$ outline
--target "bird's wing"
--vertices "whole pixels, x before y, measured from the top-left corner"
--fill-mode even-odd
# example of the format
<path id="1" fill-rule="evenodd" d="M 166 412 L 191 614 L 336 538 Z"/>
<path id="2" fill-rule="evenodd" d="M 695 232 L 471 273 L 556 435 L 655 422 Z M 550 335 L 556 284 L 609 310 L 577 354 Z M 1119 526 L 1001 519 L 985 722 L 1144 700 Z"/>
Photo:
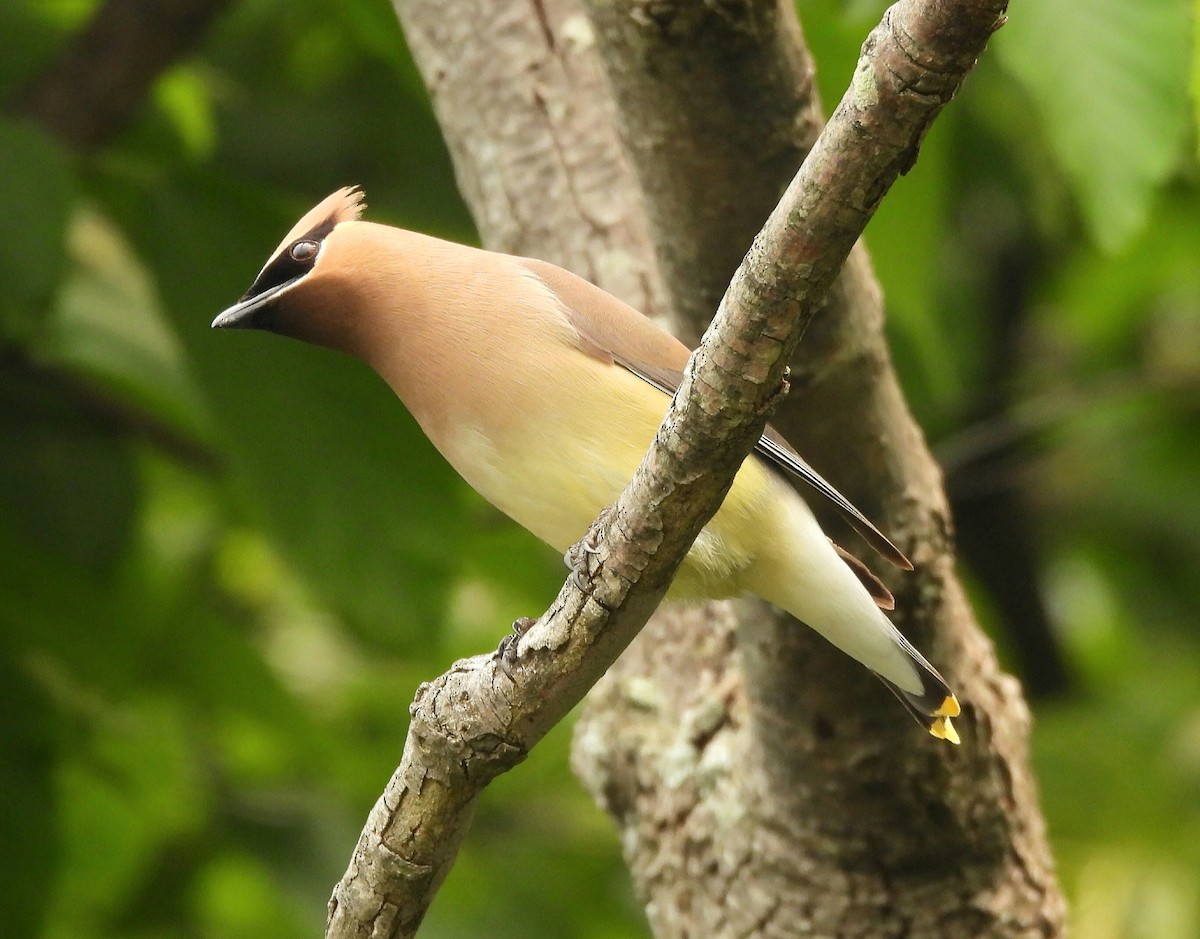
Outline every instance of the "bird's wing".
<path id="1" fill-rule="evenodd" d="M 774 428 L 768 425 L 755 448 L 757 454 L 800 480 L 830 503 L 876 552 L 898 567 L 913 570 L 912 562 L 868 519 L 844 496 L 813 469 L 787 442 Z M 672 396 L 682 379 L 682 372 L 627 359 L 610 350 L 611 359 L 651 385 Z M 859 560 L 858 567 L 851 565 L 857 574 L 866 569 Z M 863 581 L 869 590 L 878 598 L 873 584 Z M 839 552 L 846 558 L 848 553 L 839 548 Z M 596 342 L 590 337 L 586 337 L 590 345 Z"/>
<path id="2" fill-rule="evenodd" d="M 585 280 L 546 262 L 523 258 L 523 263 L 559 298 L 570 322 L 578 335 L 580 348 L 594 357 L 617 364 L 669 396 L 674 394 L 682 379 L 682 371 L 690 355 L 688 348 L 637 311 Z M 912 570 L 913 564 L 888 538 L 847 499 L 803 460 L 778 432 L 768 425 L 756 448 L 757 454 L 794 476 L 832 505 L 875 551 L 899 568 Z M 867 587 L 877 599 L 883 599 L 876 588 L 868 582 Z"/>
<path id="3" fill-rule="evenodd" d="M 884 610 L 891 611 L 895 609 L 895 598 L 885 584 L 858 558 L 830 539 L 831 544 L 838 555 L 847 565 L 867 590 L 878 607 Z"/>

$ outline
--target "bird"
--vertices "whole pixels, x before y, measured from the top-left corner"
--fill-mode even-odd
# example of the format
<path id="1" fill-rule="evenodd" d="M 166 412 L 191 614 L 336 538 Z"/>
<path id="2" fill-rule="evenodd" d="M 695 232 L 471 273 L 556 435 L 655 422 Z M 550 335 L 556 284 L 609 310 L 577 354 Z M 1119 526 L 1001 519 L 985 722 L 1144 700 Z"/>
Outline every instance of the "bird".
<path id="1" fill-rule="evenodd" d="M 568 553 L 628 483 L 661 424 L 690 354 L 688 347 L 632 307 L 584 279 L 545 261 L 483 250 L 363 219 L 364 195 L 359 187 L 345 187 L 330 194 L 300 219 L 271 255 L 243 297 L 213 320 L 212 328 L 264 330 L 352 355 L 366 363 L 389 385 L 445 459 L 487 501 L 551 547 Z M 895 606 L 890 593 L 863 563 L 826 537 L 804 496 L 829 502 L 880 555 L 905 570 L 913 565 L 864 515 L 808 465 L 769 425 L 753 454 L 743 463 L 721 507 L 694 541 L 667 596 L 678 599 L 718 599 L 752 593 L 786 611 L 878 676 L 929 734 L 957 744 L 960 704 L 946 682 L 882 612 Z M 805 495 L 787 481 L 799 479 Z"/>

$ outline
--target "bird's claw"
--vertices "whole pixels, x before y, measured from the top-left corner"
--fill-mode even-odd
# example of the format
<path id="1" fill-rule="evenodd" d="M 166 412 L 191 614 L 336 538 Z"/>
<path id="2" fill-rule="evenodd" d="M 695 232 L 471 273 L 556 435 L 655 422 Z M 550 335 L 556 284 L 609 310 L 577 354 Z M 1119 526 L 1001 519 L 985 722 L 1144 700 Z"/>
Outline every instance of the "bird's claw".
<path id="1" fill-rule="evenodd" d="M 591 559 L 601 553 L 599 541 L 605 519 L 611 510 L 607 507 L 581 540 L 572 545 L 564 555 L 564 562 L 571 571 L 571 579 L 575 586 L 582 591 L 587 591 L 587 580 L 593 573 Z"/>
<path id="2" fill-rule="evenodd" d="M 500 669 L 515 684 L 515 678 L 512 670 L 518 659 L 518 653 L 519 641 L 537 621 L 533 618 L 522 617 L 512 623 L 512 631 L 501 639 L 494 654 Z"/>

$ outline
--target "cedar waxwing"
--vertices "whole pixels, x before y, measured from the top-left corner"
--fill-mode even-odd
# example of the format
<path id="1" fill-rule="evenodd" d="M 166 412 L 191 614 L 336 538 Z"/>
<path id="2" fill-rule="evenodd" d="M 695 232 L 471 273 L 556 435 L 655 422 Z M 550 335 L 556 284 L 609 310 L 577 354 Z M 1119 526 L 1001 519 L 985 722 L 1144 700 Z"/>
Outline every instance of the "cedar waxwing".
<path id="1" fill-rule="evenodd" d="M 664 417 L 690 351 L 631 307 L 579 277 L 543 261 L 498 254 L 359 219 L 364 206 L 360 190 L 347 187 L 330 195 L 300 220 L 269 259 L 243 298 L 212 321 L 213 328 L 261 328 L 348 353 L 369 364 L 394 390 L 444 457 L 485 499 L 555 549 L 566 553 L 628 483 Z M 670 591 L 673 598 L 723 598 L 750 592 L 782 608 L 874 672 L 935 737 L 959 742 L 952 720 L 960 706 L 940 674 L 910 645 L 879 608 L 892 609 L 891 594 L 867 569 L 826 538 L 805 501 L 782 477 L 785 471 L 835 507 L 881 556 L 909 570 L 912 564 L 865 517 L 803 461 L 778 434 L 769 429 L 739 472 L 720 509 L 694 543 Z"/>

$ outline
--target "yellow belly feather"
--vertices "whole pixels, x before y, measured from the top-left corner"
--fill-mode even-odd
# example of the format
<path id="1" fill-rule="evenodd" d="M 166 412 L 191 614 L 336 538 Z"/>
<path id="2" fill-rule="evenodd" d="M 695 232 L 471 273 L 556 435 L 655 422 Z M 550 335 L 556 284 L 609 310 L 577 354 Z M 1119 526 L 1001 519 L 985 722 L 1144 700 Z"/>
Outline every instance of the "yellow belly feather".
<path id="1" fill-rule="evenodd" d="M 588 361 L 563 401 L 550 402 L 531 399 L 509 404 L 520 411 L 519 421 L 508 414 L 503 434 L 478 425 L 459 427 L 443 451 L 467 482 L 495 506 L 552 547 L 563 552 L 582 537 L 593 519 L 613 502 L 631 478 L 665 415 L 668 398 L 622 368 Z M 761 464 L 752 458 L 744 465 L 722 507 L 694 544 L 672 587 L 671 596 L 678 599 L 718 598 L 742 593 L 741 573 L 753 563 L 757 548 L 772 526 L 771 504 L 777 497 L 777 484 Z"/>

